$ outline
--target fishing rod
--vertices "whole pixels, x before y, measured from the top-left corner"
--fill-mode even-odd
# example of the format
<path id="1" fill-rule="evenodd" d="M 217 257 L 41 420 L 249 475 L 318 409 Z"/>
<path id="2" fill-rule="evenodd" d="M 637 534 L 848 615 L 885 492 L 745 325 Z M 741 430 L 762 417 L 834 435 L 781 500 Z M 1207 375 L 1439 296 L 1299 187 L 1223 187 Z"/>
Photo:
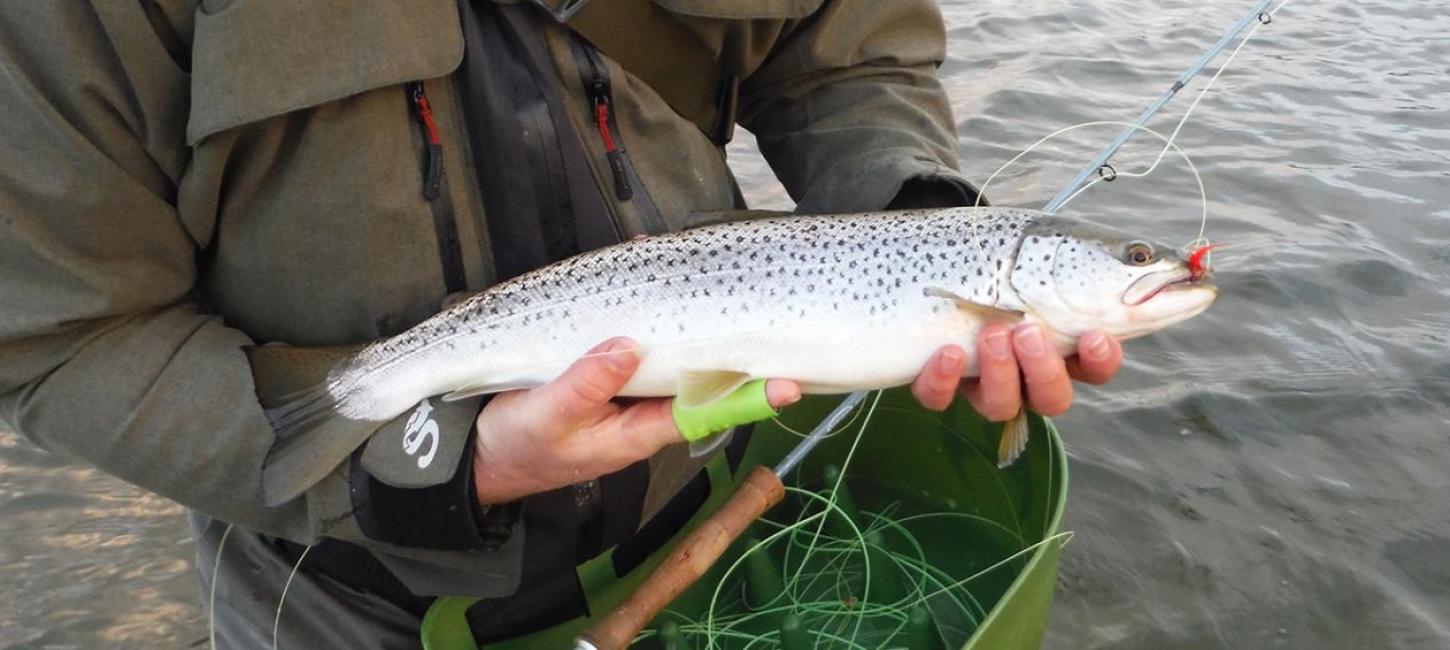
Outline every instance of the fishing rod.
<path id="1" fill-rule="evenodd" d="M 1255 21 L 1267 24 L 1271 19 L 1268 9 L 1274 0 L 1260 0 L 1256 6 L 1236 21 L 1222 37 L 1174 81 L 1173 85 L 1145 109 L 1132 124 L 1128 126 L 1042 208 L 1042 212 L 1055 213 L 1094 174 L 1099 174 L 1112 168 L 1106 166 L 1113 155 L 1155 115 L 1169 103 L 1191 80 L 1199 75 L 1232 41 Z"/>
<path id="2" fill-rule="evenodd" d="M 773 468 L 757 467 L 740 483 L 732 497 L 679 543 L 663 561 L 627 599 L 592 625 L 576 639 L 575 650 L 623 650 L 643 628 L 708 570 L 747 527 L 784 498 L 785 490 L 782 478 L 791 471 L 867 397 L 869 390 L 849 394 L 793 449 Z M 1152 103 L 1042 208 L 1043 212 L 1054 213 L 1095 174 L 1112 173 L 1108 160 L 1210 63 L 1255 20 L 1266 25 L 1272 19 L 1268 9 L 1274 0 L 1259 0 L 1254 7 L 1240 18 Z"/>

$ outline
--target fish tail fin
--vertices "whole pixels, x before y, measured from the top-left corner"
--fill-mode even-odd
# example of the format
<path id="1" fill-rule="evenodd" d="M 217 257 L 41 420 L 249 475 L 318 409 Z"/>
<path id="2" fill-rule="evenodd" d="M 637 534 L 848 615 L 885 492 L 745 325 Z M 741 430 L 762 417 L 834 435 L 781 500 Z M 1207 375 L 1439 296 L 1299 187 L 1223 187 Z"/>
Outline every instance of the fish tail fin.
<path id="1" fill-rule="evenodd" d="M 358 352 L 359 347 L 305 348 L 270 345 L 245 349 L 253 370 L 258 398 L 276 434 L 276 441 L 264 462 L 262 476 L 262 497 L 266 507 L 274 507 L 294 499 L 325 477 L 385 422 L 348 417 L 347 401 L 358 392 L 333 379 Z"/>
<path id="2" fill-rule="evenodd" d="M 998 453 L 999 453 L 998 468 L 1004 468 L 1015 462 L 1024 450 L 1028 441 L 1029 433 L 1029 428 L 1025 409 L 1020 411 L 1014 417 L 1003 424 Z"/>

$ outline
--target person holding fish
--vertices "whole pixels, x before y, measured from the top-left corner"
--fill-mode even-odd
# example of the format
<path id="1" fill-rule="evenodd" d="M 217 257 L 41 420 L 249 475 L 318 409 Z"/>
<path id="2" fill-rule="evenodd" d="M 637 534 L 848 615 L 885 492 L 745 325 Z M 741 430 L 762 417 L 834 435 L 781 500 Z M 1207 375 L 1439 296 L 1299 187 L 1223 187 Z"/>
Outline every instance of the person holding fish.
<path id="1" fill-rule="evenodd" d="M 642 533 L 672 534 L 700 502 L 690 486 L 723 435 L 686 446 L 676 405 L 703 408 L 752 385 L 777 409 L 803 394 L 908 384 L 925 408 L 943 409 L 960 394 L 992 421 L 1068 410 L 1073 379 L 1104 384 L 1122 363 L 1119 341 L 1192 312 L 1181 264 L 1149 247 L 1005 212 L 915 213 L 709 226 L 749 215 L 722 153 L 736 123 L 751 130 L 803 215 L 972 206 L 977 196 L 958 171 L 953 118 L 935 71 L 945 56 L 942 18 L 929 0 L 762 0 L 742 4 L 665 0 L 505 3 L 476 0 L 379 3 L 209 0 L 123 3 L 5 3 L 0 9 L 0 381 L 0 420 L 28 439 L 188 506 L 216 646 L 413 647 L 432 599 L 450 593 L 484 598 L 468 613 L 478 640 L 512 637 L 578 615 L 583 599 L 572 567 Z M 1011 259 L 1037 238 L 1054 244 L 1039 255 L 1105 268 L 1090 290 L 1138 292 L 1140 303 L 1084 316 L 1020 286 L 1067 287 L 1052 265 L 1013 270 Z"/>

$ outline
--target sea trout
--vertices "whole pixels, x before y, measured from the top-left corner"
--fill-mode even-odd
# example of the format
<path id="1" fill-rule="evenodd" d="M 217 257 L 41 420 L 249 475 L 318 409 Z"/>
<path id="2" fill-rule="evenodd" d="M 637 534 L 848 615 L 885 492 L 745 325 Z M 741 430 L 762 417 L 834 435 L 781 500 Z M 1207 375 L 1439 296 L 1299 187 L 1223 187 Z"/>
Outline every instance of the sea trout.
<path id="1" fill-rule="evenodd" d="M 674 396 L 690 407 L 707 404 L 755 378 L 796 380 L 805 393 L 839 393 L 911 383 L 936 349 L 954 343 L 970 352 L 966 376 L 976 376 L 975 340 L 982 325 L 995 321 L 1042 323 L 1052 334 L 1060 354 L 1072 354 L 1079 335 L 1096 328 L 1126 339 L 1155 331 L 1202 313 L 1218 296 L 1199 260 L 1111 229 L 1026 210 L 995 208 L 954 208 L 835 216 L 800 216 L 744 221 L 639 239 L 575 256 L 502 283 L 457 304 L 395 337 L 380 340 L 340 360 L 321 383 L 267 410 L 280 436 L 264 469 L 264 499 L 270 506 L 288 501 L 321 479 L 384 423 L 433 395 L 451 399 L 543 385 L 597 343 L 619 335 L 635 340 L 643 361 L 622 396 Z M 1010 462 L 1025 444 L 1026 428 L 1020 419 L 1003 431 L 1002 462 Z M 250 350 L 254 363 L 263 362 L 269 347 Z"/>

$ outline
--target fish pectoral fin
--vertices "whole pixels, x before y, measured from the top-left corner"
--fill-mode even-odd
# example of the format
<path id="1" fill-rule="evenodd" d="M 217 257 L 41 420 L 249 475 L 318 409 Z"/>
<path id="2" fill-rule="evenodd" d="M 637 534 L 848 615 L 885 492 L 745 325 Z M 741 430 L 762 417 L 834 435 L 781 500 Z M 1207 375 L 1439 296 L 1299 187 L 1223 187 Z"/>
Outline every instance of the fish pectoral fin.
<path id="1" fill-rule="evenodd" d="M 970 301 L 956 293 L 945 289 L 934 287 L 929 287 L 924 290 L 925 295 L 949 300 L 955 304 L 959 309 L 972 315 L 987 323 L 998 322 L 1013 324 L 1020 322 L 1024 319 L 1025 315 L 1022 311 L 1007 310 Z"/>
<path id="2" fill-rule="evenodd" d="M 509 391 L 535 388 L 539 386 L 538 382 L 528 381 L 518 381 L 514 382 L 504 382 L 482 383 L 464 386 L 446 394 L 441 397 L 443 401 L 448 402 L 460 400 L 481 395 L 499 393 Z"/>
<path id="3" fill-rule="evenodd" d="M 1016 461 L 1026 447 L 1029 435 L 1029 430 L 1026 409 L 1020 410 L 1017 415 L 1003 424 L 999 446 L 998 468 L 1004 468 Z"/>
<path id="4" fill-rule="evenodd" d="M 709 436 L 702 439 L 687 442 L 690 458 L 699 458 L 713 454 L 716 450 L 728 443 L 733 437 L 733 433 L 735 429 L 732 428 Z"/>
<path id="5" fill-rule="evenodd" d="M 690 370 L 684 372 L 677 381 L 676 401 L 681 408 L 696 408 L 713 403 L 723 398 L 751 380 L 751 375 L 745 372 L 724 370 Z"/>

